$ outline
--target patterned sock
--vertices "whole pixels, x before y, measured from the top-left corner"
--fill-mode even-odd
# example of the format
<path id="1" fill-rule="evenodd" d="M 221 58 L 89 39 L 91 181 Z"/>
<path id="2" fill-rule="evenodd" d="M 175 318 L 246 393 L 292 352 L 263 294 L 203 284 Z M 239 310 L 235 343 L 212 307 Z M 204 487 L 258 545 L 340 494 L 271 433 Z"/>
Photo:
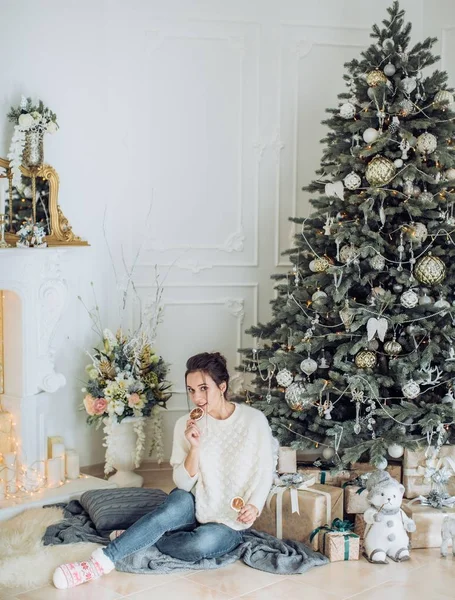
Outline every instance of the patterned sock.
<path id="1" fill-rule="evenodd" d="M 111 541 L 115 540 L 123 534 L 125 530 L 115 530 L 110 533 L 109 537 Z"/>
<path id="2" fill-rule="evenodd" d="M 104 553 L 102 548 L 99 548 L 92 553 L 91 558 L 86 561 L 77 562 L 64 564 L 57 568 L 53 575 L 53 583 L 56 588 L 61 589 L 71 588 L 86 582 L 94 580 L 111 571 L 115 568 L 114 564 Z"/>

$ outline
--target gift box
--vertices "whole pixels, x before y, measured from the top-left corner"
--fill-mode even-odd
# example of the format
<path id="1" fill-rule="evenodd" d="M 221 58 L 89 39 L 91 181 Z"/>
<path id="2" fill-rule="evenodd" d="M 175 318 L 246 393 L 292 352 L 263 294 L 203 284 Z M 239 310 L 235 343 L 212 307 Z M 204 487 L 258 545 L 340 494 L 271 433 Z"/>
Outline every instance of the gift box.
<path id="1" fill-rule="evenodd" d="M 337 473 L 333 473 L 329 470 L 324 469 L 313 465 L 307 466 L 302 465 L 298 467 L 298 472 L 308 477 L 314 477 L 317 483 L 322 484 L 326 484 L 331 486 L 340 487 L 346 482 L 354 477 L 349 470 L 340 471 Z"/>
<path id="2" fill-rule="evenodd" d="M 414 520 L 416 527 L 416 531 L 409 534 L 411 543 L 411 548 L 415 549 L 422 548 L 427 548 L 440 547 L 442 542 L 441 535 L 441 529 L 442 523 L 445 517 L 451 514 L 455 517 L 455 508 L 447 508 L 439 509 L 423 505 L 414 501 L 402 505 L 402 508 L 407 515 Z"/>
<path id="3" fill-rule="evenodd" d="M 338 487 L 318 484 L 308 485 L 300 488 L 281 486 L 274 486 L 270 493 L 265 506 L 261 514 L 254 524 L 254 528 L 259 531 L 263 531 L 281 539 L 289 539 L 309 543 L 310 536 L 313 530 L 326 524 L 336 518 L 343 519 L 343 490 Z M 313 548 L 317 551 L 318 537 L 316 536 L 313 541 Z"/>
<path id="4" fill-rule="evenodd" d="M 359 536 L 360 540 L 360 545 L 362 549 L 363 546 L 363 541 L 365 537 L 366 529 L 366 525 L 363 514 L 356 514 L 355 516 L 354 527 L 353 531 Z"/>
<path id="5" fill-rule="evenodd" d="M 406 449 L 404 454 L 403 467 L 403 483 L 405 487 L 405 497 L 411 499 L 428 495 L 432 486 L 430 478 L 426 478 L 427 472 L 426 468 L 427 464 L 426 450 L 411 451 Z M 455 462 L 455 446 L 447 445 L 443 445 L 440 450 L 438 456 L 435 462 L 443 463 L 446 458 Z M 449 494 L 455 495 L 455 477 L 452 477 L 447 484 L 447 490 Z"/>
<path id="6" fill-rule="evenodd" d="M 318 546 L 319 550 L 332 562 L 352 560 L 358 560 L 360 549 L 360 537 L 352 531 L 353 525 L 350 521 L 342 521 L 339 519 L 335 519 L 330 527 L 326 526 L 318 528 L 312 532 L 310 539 L 316 535 L 319 537 Z"/>
<path id="7" fill-rule="evenodd" d="M 351 474 L 352 472 L 351 480 L 363 474 L 372 472 L 376 470 L 374 466 L 369 463 L 363 463 L 357 462 L 351 464 Z M 392 478 L 396 479 L 398 482 L 402 482 L 402 464 L 389 463 L 386 469 L 390 474 Z"/>
<path id="8" fill-rule="evenodd" d="M 360 487 L 355 485 L 349 485 L 345 486 L 344 485 L 345 493 L 344 501 L 345 505 L 345 512 L 351 515 L 358 514 L 362 514 L 369 508 L 369 504 L 367 499 L 368 495 L 368 491 L 364 487 Z"/>

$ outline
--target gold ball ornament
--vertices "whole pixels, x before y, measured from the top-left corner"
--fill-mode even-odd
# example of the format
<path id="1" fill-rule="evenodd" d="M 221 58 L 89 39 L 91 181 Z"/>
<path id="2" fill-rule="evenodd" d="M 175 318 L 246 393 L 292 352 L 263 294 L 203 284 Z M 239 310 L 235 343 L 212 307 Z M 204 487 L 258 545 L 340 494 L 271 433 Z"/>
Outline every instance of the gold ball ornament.
<path id="1" fill-rule="evenodd" d="M 451 92 L 445 90 L 441 90 L 436 93 L 436 94 L 434 98 L 434 102 L 436 106 L 441 106 L 445 104 L 449 106 L 454 102 L 454 98 Z"/>
<path id="2" fill-rule="evenodd" d="M 395 174 L 396 168 L 393 162 L 385 157 L 380 155 L 378 155 L 371 160 L 366 169 L 365 176 L 370 185 L 377 187 L 387 184 Z"/>
<path id="3" fill-rule="evenodd" d="M 368 73 L 366 79 L 367 84 L 371 87 L 375 87 L 386 84 L 388 80 L 386 76 L 383 71 L 377 70 L 375 70 Z"/>
<path id="4" fill-rule="evenodd" d="M 375 352 L 368 350 L 362 350 L 356 355 L 355 360 L 355 365 L 358 367 L 363 369 L 372 368 L 375 366 L 377 361 Z"/>
<path id="5" fill-rule="evenodd" d="M 443 261 L 438 257 L 430 255 L 427 255 L 418 260 L 415 267 L 414 275 L 419 282 L 428 285 L 436 285 L 441 283 L 446 278 L 446 267 Z"/>
<path id="6" fill-rule="evenodd" d="M 390 341 L 389 341 L 384 344 L 384 349 L 385 353 L 391 356 L 395 356 L 399 355 L 402 350 L 402 345 L 394 339 Z"/>
<path id="7" fill-rule="evenodd" d="M 313 259 L 309 264 L 309 268 L 312 272 L 317 273 L 325 272 L 329 267 L 333 265 L 333 261 L 327 257 L 324 256 Z"/>

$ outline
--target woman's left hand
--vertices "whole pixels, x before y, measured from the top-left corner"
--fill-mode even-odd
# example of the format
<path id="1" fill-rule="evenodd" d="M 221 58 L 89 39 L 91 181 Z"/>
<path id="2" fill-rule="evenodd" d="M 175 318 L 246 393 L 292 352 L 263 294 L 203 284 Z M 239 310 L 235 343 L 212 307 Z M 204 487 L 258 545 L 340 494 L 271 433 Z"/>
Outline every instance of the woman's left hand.
<path id="1" fill-rule="evenodd" d="M 237 519 L 238 521 L 248 525 L 252 525 L 257 518 L 259 511 L 254 505 L 250 504 L 246 504 L 240 511 Z"/>

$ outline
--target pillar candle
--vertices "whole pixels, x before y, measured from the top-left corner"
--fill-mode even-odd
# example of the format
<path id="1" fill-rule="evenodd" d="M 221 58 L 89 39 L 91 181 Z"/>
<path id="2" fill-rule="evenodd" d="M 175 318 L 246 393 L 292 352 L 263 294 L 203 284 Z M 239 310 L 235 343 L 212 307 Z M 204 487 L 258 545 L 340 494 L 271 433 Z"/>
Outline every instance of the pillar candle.
<path id="1" fill-rule="evenodd" d="M 5 497 L 5 492 L 6 490 L 5 485 L 5 481 L 2 479 L 0 479 L 0 501 L 4 499 Z"/>
<path id="2" fill-rule="evenodd" d="M 66 452 L 66 475 L 68 479 L 77 479 L 80 474 L 80 469 L 79 456 L 75 450 L 68 449 Z"/>
<path id="3" fill-rule="evenodd" d="M 60 443 L 52 443 L 52 458 L 55 459 L 57 458 L 60 459 L 60 467 L 61 471 L 60 474 L 60 478 L 63 482 L 65 478 L 65 448 L 64 444 Z"/>
<path id="4" fill-rule="evenodd" d="M 278 470 L 279 473 L 296 473 L 297 469 L 297 465 L 296 450 L 289 447 L 279 447 Z"/>
<path id="5" fill-rule="evenodd" d="M 62 459 L 58 457 L 59 458 L 54 458 L 48 459 L 46 465 L 47 469 L 47 487 L 51 488 L 58 487 L 61 482 L 61 467 Z"/>
<path id="6" fill-rule="evenodd" d="M 17 488 L 16 480 L 17 476 L 16 453 L 12 452 L 10 453 L 5 453 L 3 456 L 4 461 L 4 465 L 6 468 L 6 474 L 5 478 L 6 484 L 6 489 L 7 493 L 13 494 L 16 492 Z"/>

